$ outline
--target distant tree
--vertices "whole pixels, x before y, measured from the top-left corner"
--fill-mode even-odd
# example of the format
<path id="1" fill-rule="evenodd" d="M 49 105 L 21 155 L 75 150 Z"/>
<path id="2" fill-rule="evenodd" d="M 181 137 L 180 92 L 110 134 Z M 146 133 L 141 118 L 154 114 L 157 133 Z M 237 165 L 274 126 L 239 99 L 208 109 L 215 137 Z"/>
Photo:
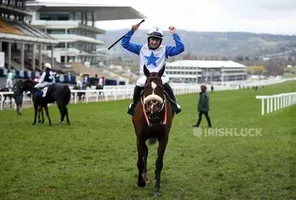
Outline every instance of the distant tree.
<path id="1" fill-rule="evenodd" d="M 236 56 L 235 60 L 239 62 L 241 62 L 245 59 L 241 56 Z"/>

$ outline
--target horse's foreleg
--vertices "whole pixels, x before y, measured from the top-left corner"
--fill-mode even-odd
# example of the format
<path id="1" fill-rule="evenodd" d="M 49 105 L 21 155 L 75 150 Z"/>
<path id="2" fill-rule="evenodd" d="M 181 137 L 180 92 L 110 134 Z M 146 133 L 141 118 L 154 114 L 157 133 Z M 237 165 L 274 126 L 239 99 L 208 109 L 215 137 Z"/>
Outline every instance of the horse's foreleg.
<path id="1" fill-rule="evenodd" d="M 147 171 L 147 163 L 148 153 L 149 155 L 148 150 L 148 148 L 146 144 L 147 143 L 143 143 L 145 144 L 144 146 L 144 150 L 143 154 L 144 164 L 143 177 L 146 183 L 146 186 L 149 182 L 149 179 Z"/>
<path id="2" fill-rule="evenodd" d="M 144 157 L 144 148 L 145 142 L 143 138 L 138 138 L 137 143 L 138 158 L 137 162 L 138 172 L 138 180 L 137 185 L 140 187 L 145 187 L 146 185 L 146 183 L 143 177 L 143 174 L 145 165 L 143 155 Z"/>
<path id="3" fill-rule="evenodd" d="M 159 139 L 158 156 L 156 161 L 155 178 L 155 191 L 154 195 L 156 196 L 160 194 L 160 181 L 161 173 L 163 166 L 163 159 L 167 143 L 167 139 L 168 138 L 164 137 L 160 139 Z"/>
<path id="4" fill-rule="evenodd" d="M 34 120 L 32 124 L 33 125 L 37 124 L 36 123 L 37 113 L 38 109 L 38 105 L 34 105 Z"/>
<path id="5" fill-rule="evenodd" d="M 41 105 L 39 108 L 38 106 L 38 111 L 37 115 L 38 119 L 38 123 L 41 123 L 41 119 L 40 115 L 41 109 Z"/>
<path id="6" fill-rule="evenodd" d="M 43 125 L 44 121 L 44 115 L 42 106 L 39 107 L 38 115 L 39 123 L 42 123 Z M 41 118 L 40 116 L 41 114 Z"/>
<path id="7" fill-rule="evenodd" d="M 41 112 L 42 120 L 41 122 L 43 125 L 44 121 L 44 117 L 43 108 L 41 106 Z"/>
<path id="8" fill-rule="evenodd" d="M 44 107 L 47 118 L 48 118 L 49 124 L 51 127 L 51 121 L 48 110 L 48 106 L 47 105 Z"/>

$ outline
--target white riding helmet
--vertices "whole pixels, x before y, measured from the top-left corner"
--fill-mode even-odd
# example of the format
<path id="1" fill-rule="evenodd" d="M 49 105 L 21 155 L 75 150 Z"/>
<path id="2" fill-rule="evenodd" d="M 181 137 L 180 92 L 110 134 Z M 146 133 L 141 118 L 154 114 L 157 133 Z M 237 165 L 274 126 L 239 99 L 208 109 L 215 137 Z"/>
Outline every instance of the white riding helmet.
<path id="1" fill-rule="evenodd" d="M 155 27 L 151 29 L 150 29 L 147 34 L 147 36 L 148 38 L 153 37 L 163 39 L 163 33 L 159 28 Z"/>
<path id="2" fill-rule="evenodd" d="M 47 68 L 51 69 L 51 64 L 47 63 L 46 64 L 45 62 L 44 67 Z"/>

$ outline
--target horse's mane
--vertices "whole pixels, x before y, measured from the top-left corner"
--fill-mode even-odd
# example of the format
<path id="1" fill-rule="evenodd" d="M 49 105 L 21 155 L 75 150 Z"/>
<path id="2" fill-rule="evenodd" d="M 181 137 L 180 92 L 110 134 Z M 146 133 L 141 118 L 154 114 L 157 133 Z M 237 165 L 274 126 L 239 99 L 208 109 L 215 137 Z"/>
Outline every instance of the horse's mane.
<path id="1" fill-rule="evenodd" d="M 29 78 L 20 83 L 27 85 L 31 85 L 35 86 L 36 84 L 36 82 Z"/>
<path id="2" fill-rule="evenodd" d="M 35 83 L 32 79 L 28 78 L 29 79 L 24 80 L 24 83 L 30 83 L 35 84 Z"/>

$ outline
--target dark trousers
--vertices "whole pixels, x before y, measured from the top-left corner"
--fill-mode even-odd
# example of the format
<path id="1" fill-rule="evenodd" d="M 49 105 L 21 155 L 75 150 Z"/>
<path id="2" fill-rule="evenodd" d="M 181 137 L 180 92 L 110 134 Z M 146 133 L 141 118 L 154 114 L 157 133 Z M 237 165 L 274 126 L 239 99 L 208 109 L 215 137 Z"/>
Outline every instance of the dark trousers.
<path id="1" fill-rule="evenodd" d="M 212 126 L 210 118 L 208 114 L 208 112 L 206 112 L 200 111 L 199 113 L 199 117 L 197 122 L 196 125 L 198 128 L 200 125 L 200 123 L 202 119 L 202 115 L 204 115 L 206 118 L 208 125 L 208 127 L 211 127 Z"/>

